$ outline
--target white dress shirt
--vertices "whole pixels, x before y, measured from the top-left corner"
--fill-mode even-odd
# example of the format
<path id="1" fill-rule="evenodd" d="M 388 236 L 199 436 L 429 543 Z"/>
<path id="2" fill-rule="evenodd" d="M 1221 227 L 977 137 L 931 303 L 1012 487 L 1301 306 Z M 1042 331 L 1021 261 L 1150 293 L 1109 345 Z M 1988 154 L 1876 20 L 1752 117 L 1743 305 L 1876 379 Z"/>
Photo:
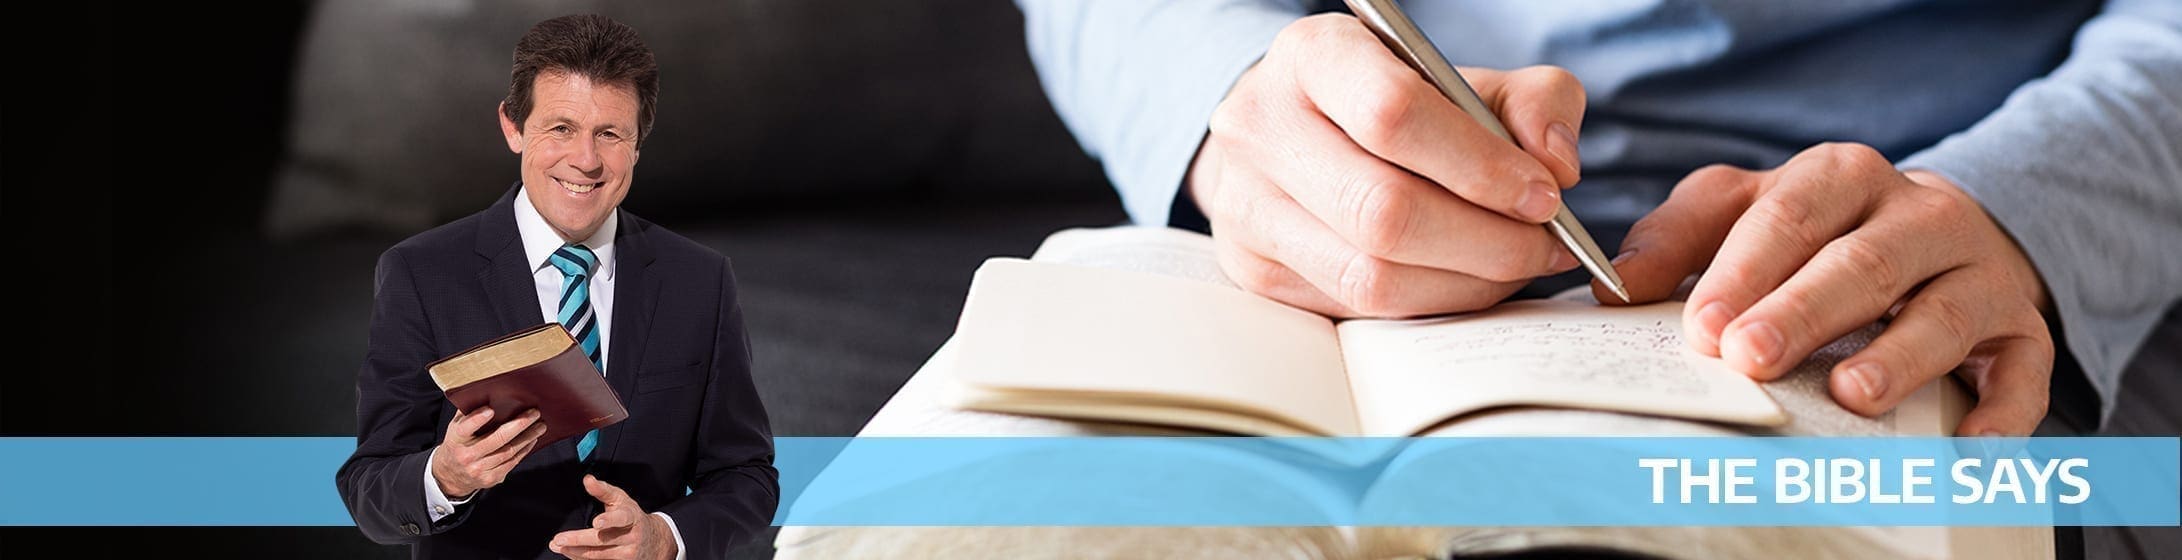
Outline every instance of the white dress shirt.
<path id="1" fill-rule="evenodd" d="M 566 243 L 537 210 L 525 191 L 516 193 L 514 204 L 515 221 L 526 259 L 531 268 L 541 315 L 545 322 L 558 320 L 559 299 L 566 280 L 565 274 L 550 263 L 549 257 Z M 618 209 L 610 213 L 595 233 L 581 243 L 595 254 L 599 264 L 592 274 L 588 288 L 588 304 L 592 305 L 600 347 L 601 373 L 605 371 L 610 349 L 615 269 L 615 249 L 613 244 L 618 227 Z M 428 468 L 425 474 L 425 498 L 431 520 L 436 523 L 469 500 L 454 501 L 447 497 Z M 679 531 L 671 517 L 662 512 L 653 512 L 666 521 L 675 539 L 678 559 L 687 557 Z"/>

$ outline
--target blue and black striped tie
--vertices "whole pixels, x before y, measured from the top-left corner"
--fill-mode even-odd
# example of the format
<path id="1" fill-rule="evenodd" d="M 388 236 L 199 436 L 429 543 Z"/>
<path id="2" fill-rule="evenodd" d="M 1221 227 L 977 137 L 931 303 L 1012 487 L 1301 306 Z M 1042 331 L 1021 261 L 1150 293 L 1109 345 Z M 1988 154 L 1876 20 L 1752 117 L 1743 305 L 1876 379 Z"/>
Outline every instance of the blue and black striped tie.
<path id="1" fill-rule="evenodd" d="M 580 244 L 569 244 L 558 249 L 547 260 L 564 274 L 564 285 L 557 309 L 557 321 L 566 328 L 580 345 L 594 365 L 603 373 L 603 368 L 598 320 L 589 301 L 588 293 L 592 274 L 598 264 L 597 256 L 588 248 Z M 586 460 L 597 444 L 598 430 L 591 430 L 584 435 L 577 445 L 579 458 Z"/>

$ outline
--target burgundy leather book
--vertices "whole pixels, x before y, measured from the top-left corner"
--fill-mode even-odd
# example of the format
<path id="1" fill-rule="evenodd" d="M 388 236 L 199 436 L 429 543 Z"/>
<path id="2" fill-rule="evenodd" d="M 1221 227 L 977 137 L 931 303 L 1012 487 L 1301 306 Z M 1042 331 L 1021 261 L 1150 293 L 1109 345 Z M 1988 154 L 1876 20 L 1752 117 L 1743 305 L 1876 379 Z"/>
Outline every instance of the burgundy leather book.
<path id="1" fill-rule="evenodd" d="M 489 404 L 495 412 L 487 430 L 530 409 L 538 408 L 548 429 L 539 439 L 539 447 L 625 420 L 628 414 L 618 397 L 575 340 L 559 324 L 547 322 L 489 341 L 426 365 L 429 373 L 457 409 L 468 412 Z"/>

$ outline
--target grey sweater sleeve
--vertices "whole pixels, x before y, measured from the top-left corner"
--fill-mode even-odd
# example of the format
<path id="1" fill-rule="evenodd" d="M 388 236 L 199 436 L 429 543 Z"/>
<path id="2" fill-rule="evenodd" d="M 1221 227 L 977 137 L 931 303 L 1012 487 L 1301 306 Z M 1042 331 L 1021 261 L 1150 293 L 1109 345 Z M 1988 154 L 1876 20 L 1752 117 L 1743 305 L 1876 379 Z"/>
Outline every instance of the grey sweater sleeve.
<path id="1" fill-rule="evenodd" d="M 2114 0 L 2078 32 L 2069 58 L 2048 76 L 2020 86 L 2000 108 L 1969 129 L 1901 162 L 1902 169 L 1926 169 L 1948 177 L 1977 199 L 2024 249 L 2048 288 L 2064 338 L 2056 344 L 2075 358 L 2102 401 L 2100 424 L 2112 415 L 2121 372 L 2167 309 L 2182 298 L 2182 3 L 2169 0 Z"/>

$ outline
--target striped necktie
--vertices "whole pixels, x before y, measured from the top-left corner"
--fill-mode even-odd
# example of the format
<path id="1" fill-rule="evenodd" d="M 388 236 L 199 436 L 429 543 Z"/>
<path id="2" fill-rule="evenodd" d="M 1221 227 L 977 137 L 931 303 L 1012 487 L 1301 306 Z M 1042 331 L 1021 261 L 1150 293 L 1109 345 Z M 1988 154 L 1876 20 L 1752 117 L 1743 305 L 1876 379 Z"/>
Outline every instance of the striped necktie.
<path id="1" fill-rule="evenodd" d="M 598 264 L 597 256 L 588 248 L 580 244 L 570 244 L 557 249 L 547 261 L 564 274 L 564 284 L 558 307 L 557 321 L 572 334 L 593 364 L 603 373 L 603 368 L 598 320 L 589 301 L 588 295 L 591 277 Z M 577 446 L 579 458 L 586 460 L 597 443 L 599 430 L 591 430 L 582 437 Z"/>

